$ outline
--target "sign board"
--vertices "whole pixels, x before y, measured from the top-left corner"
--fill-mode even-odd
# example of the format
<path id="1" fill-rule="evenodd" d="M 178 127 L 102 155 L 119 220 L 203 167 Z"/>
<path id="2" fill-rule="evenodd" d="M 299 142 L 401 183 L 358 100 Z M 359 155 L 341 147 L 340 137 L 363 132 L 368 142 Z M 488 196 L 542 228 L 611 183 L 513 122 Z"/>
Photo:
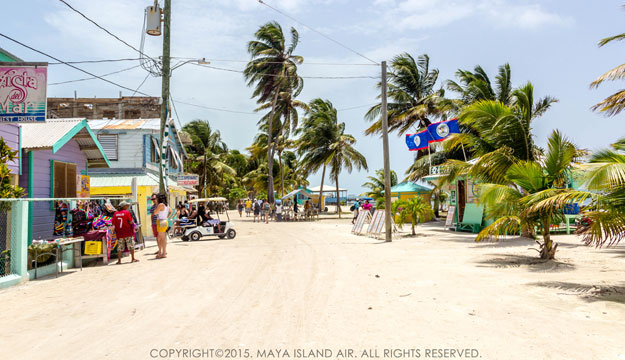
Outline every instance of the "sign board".
<path id="1" fill-rule="evenodd" d="M 456 206 L 452 205 L 450 206 L 449 206 L 447 215 L 445 223 L 446 228 L 447 227 L 449 227 L 453 225 L 453 222 L 455 211 Z"/>
<path id="2" fill-rule="evenodd" d="M 430 169 L 430 175 L 444 175 L 448 173 L 447 168 L 446 166 L 442 165 L 437 165 L 435 166 L 431 166 Z"/>
<path id="3" fill-rule="evenodd" d="M 47 63 L 28 63 L 0 62 L 0 123 L 5 122 L 19 123 L 20 122 L 45 122 L 47 106 L 47 97 L 46 93 L 47 83 Z"/>
<path id="4" fill-rule="evenodd" d="M 177 180 L 178 185 L 188 185 L 192 186 L 200 184 L 199 183 L 199 176 L 197 175 L 178 175 Z"/>
<path id="5" fill-rule="evenodd" d="M 82 198 L 89 198 L 90 196 L 90 176 L 86 175 L 77 175 L 76 186 L 77 184 L 77 189 L 76 193 L 77 197 Z"/>
<path id="6" fill-rule="evenodd" d="M 365 210 L 361 211 L 360 210 L 356 221 L 352 229 L 352 233 L 359 235 L 360 235 L 363 229 L 364 224 L 366 223 L 370 223 L 371 219 L 371 215 L 369 211 Z"/>

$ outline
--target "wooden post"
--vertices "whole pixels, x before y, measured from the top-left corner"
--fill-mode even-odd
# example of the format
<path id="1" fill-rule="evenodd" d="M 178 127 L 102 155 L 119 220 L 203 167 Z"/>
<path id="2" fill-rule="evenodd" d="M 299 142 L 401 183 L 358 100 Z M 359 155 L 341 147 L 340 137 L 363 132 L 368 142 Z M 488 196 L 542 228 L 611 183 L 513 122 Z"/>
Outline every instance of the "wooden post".
<path id="1" fill-rule="evenodd" d="M 381 95 L 382 99 L 382 128 L 383 146 L 384 168 L 384 185 L 385 207 L 385 228 L 386 232 L 385 236 L 386 242 L 392 242 L 392 222 L 391 215 L 392 217 L 391 204 L 391 184 L 389 151 L 388 128 L 387 97 L 387 65 L 386 61 L 382 61 L 381 68 L 381 82 L 382 84 L 381 89 L 382 91 Z"/>

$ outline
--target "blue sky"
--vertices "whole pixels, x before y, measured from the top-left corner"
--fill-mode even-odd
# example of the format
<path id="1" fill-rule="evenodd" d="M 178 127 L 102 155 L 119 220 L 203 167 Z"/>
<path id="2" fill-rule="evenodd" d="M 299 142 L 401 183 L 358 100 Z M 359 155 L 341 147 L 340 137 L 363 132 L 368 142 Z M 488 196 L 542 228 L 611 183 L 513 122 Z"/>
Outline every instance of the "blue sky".
<path id="1" fill-rule="evenodd" d="M 621 87 L 619 83 L 607 84 L 594 91 L 587 85 L 600 74 L 622 63 L 625 56 L 625 44 L 615 43 L 600 49 L 596 44 L 603 37 L 625 32 L 625 13 L 619 1 L 509 0 L 265 0 L 270 4 L 377 61 L 387 60 L 404 51 L 416 56 L 426 53 L 430 56 L 431 66 L 440 69 L 440 81 L 453 78 L 457 69 L 471 69 L 479 63 L 494 78 L 498 66 L 507 62 L 511 64 L 513 84 L 517 86 L 531 80 L 538 96 L 551 95 L 561 100 L 533 125 L 537 143 L 542 146 L 553 129 L 559 128 L 580 147 L 596 150 L 625 135 L 623 114 L 609 119 L 590 111 L 590 107 Z M 286 29 L 294 25 L 300 33 L 300 44 L 295 52 L 305 58 L 299 74 L 306 76 L 379 76 L 379 69 L 373 66 L 330 66 L 311 63 L 368 63 L 365 60 L 253 0 L 172 0 L 172 57 L 211 59 L 213 66 L 241 70 L 248 59 L 246 44 L 260 25 L 275 19 Z M 50 0 L 3 3 L 3 13 L 15 15 L 3 18 L 0 32 L 66 61 L 136 57 L 136 53 L 91 24 L 58 1 Z M 381 139 L 362 135 L 368 124 L 363 118 L 368 106 L 376 102 L 376 79 L 325 80 L 307 79 L 300 99 L 306 101 L 316 97 L 328 98 L 338 109 L 359 108 L 339 112 L 339 120 L 347 123 L 347 132 L 356 136 L 358 149 L 367 157 L 370 173 L 382 167 Z M 240 74 L 198 67 L 188 64 L 174 71 L 172 81 L 173 100 L 251 113 L 256 105 Z M 135 46 L 139 47 L 144 9 L 152 1 L 94 0 L 67 1 L 103 26 Z M 255 134 L 258 115 L 221 112 L 178 104 L 177 109 L 183 123 L 197 118 L 206 119 L 219 130 L 230 147 L 242 150 L 250 144 Z M 48 87 L 48 97 L 72 97 L 75 89 L 80 97 L 118 97 L 120 89 L 99 80 L 92 80 Z M 413 159 L 399 134 L 391 134 L 391 166 L 401 177 Z M 147 74 L 138 68 L 107 77 L 113 81 L 135 89 Z M 87 77 L 82 73 L 62 65 L 50 65 L 49 83 Z M 339 184 L 355 194 L 361 192 L 367 171 L 342 174 Z M 54 61 L 1 38 L 0 46 L 28 61 Z M 136 62 L 77 65 L 99 75 L 135 66 Z M 160 56 L 161 38 L 147 37 L 145 51 L 152 56 Z M 140 89 L 157 97 L 160 93 L 160 79 L 150 77 Z M 311 185 L 319 185 L 320 174 L 310 176 Z"/>

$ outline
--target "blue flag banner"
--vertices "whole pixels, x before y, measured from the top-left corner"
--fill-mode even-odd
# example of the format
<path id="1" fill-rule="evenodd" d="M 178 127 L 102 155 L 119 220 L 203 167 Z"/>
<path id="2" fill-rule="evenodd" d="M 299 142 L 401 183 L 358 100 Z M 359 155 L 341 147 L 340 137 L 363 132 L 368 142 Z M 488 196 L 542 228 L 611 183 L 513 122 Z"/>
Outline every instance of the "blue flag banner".
<path id="1" fill-rule="evenodd" d="M 406 143 L 410 151 L 415 151 L 427 148 L 432 139 L 427 130 L 418 133 L 412 134 L 406 134 Z"/>
<path id="2" fill-rule="evenodd" d="M 437 142 L 442 141 L 449 137 L 450 134 L 456 133 L 460 133 L 458 121 L 456 118 L 451 120 L 433 123 L 428 126 L 427 131 L 431 137 L 430 142 Z"/>

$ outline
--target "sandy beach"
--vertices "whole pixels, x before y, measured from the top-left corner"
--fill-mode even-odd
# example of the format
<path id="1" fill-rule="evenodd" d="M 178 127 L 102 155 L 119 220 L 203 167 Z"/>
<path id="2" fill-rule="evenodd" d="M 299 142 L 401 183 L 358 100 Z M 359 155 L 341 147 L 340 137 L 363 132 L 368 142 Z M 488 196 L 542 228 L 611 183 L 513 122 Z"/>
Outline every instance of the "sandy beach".
<path id="1" fill-rule="evenodd" d="M 608 249 L 587 248 L 574 236 L 558 236 L 558 261 L 545 263 L 538 261 L 532 240 L 513 239 L 500 243 L 474 243 L 475 234 L 446 232 L 440 223 L 418 226 L 418 237 L 399 237 L 392 243 L 350 234 L 350 220 L 326 219 L 315 222 L 257 224 L 233 214 L 238 234 L 235 240 L 208 240 L 191 243 L 174 240 L 168 247 L 169 258 L 152 261 L 151 250 L 139 252 L 140 263 L 116 265 L 86 267 L 83 271 L 72 269 L 58 278 L 50 277 L 1 291 L 0 346 L 7 359 L 121 359 L 186 358 L 202 349 L 204 358 L 246 358 L 319 358 L 351 358 L 382 358 L 577 359 L 625 359 L 625 246 Z"/>

